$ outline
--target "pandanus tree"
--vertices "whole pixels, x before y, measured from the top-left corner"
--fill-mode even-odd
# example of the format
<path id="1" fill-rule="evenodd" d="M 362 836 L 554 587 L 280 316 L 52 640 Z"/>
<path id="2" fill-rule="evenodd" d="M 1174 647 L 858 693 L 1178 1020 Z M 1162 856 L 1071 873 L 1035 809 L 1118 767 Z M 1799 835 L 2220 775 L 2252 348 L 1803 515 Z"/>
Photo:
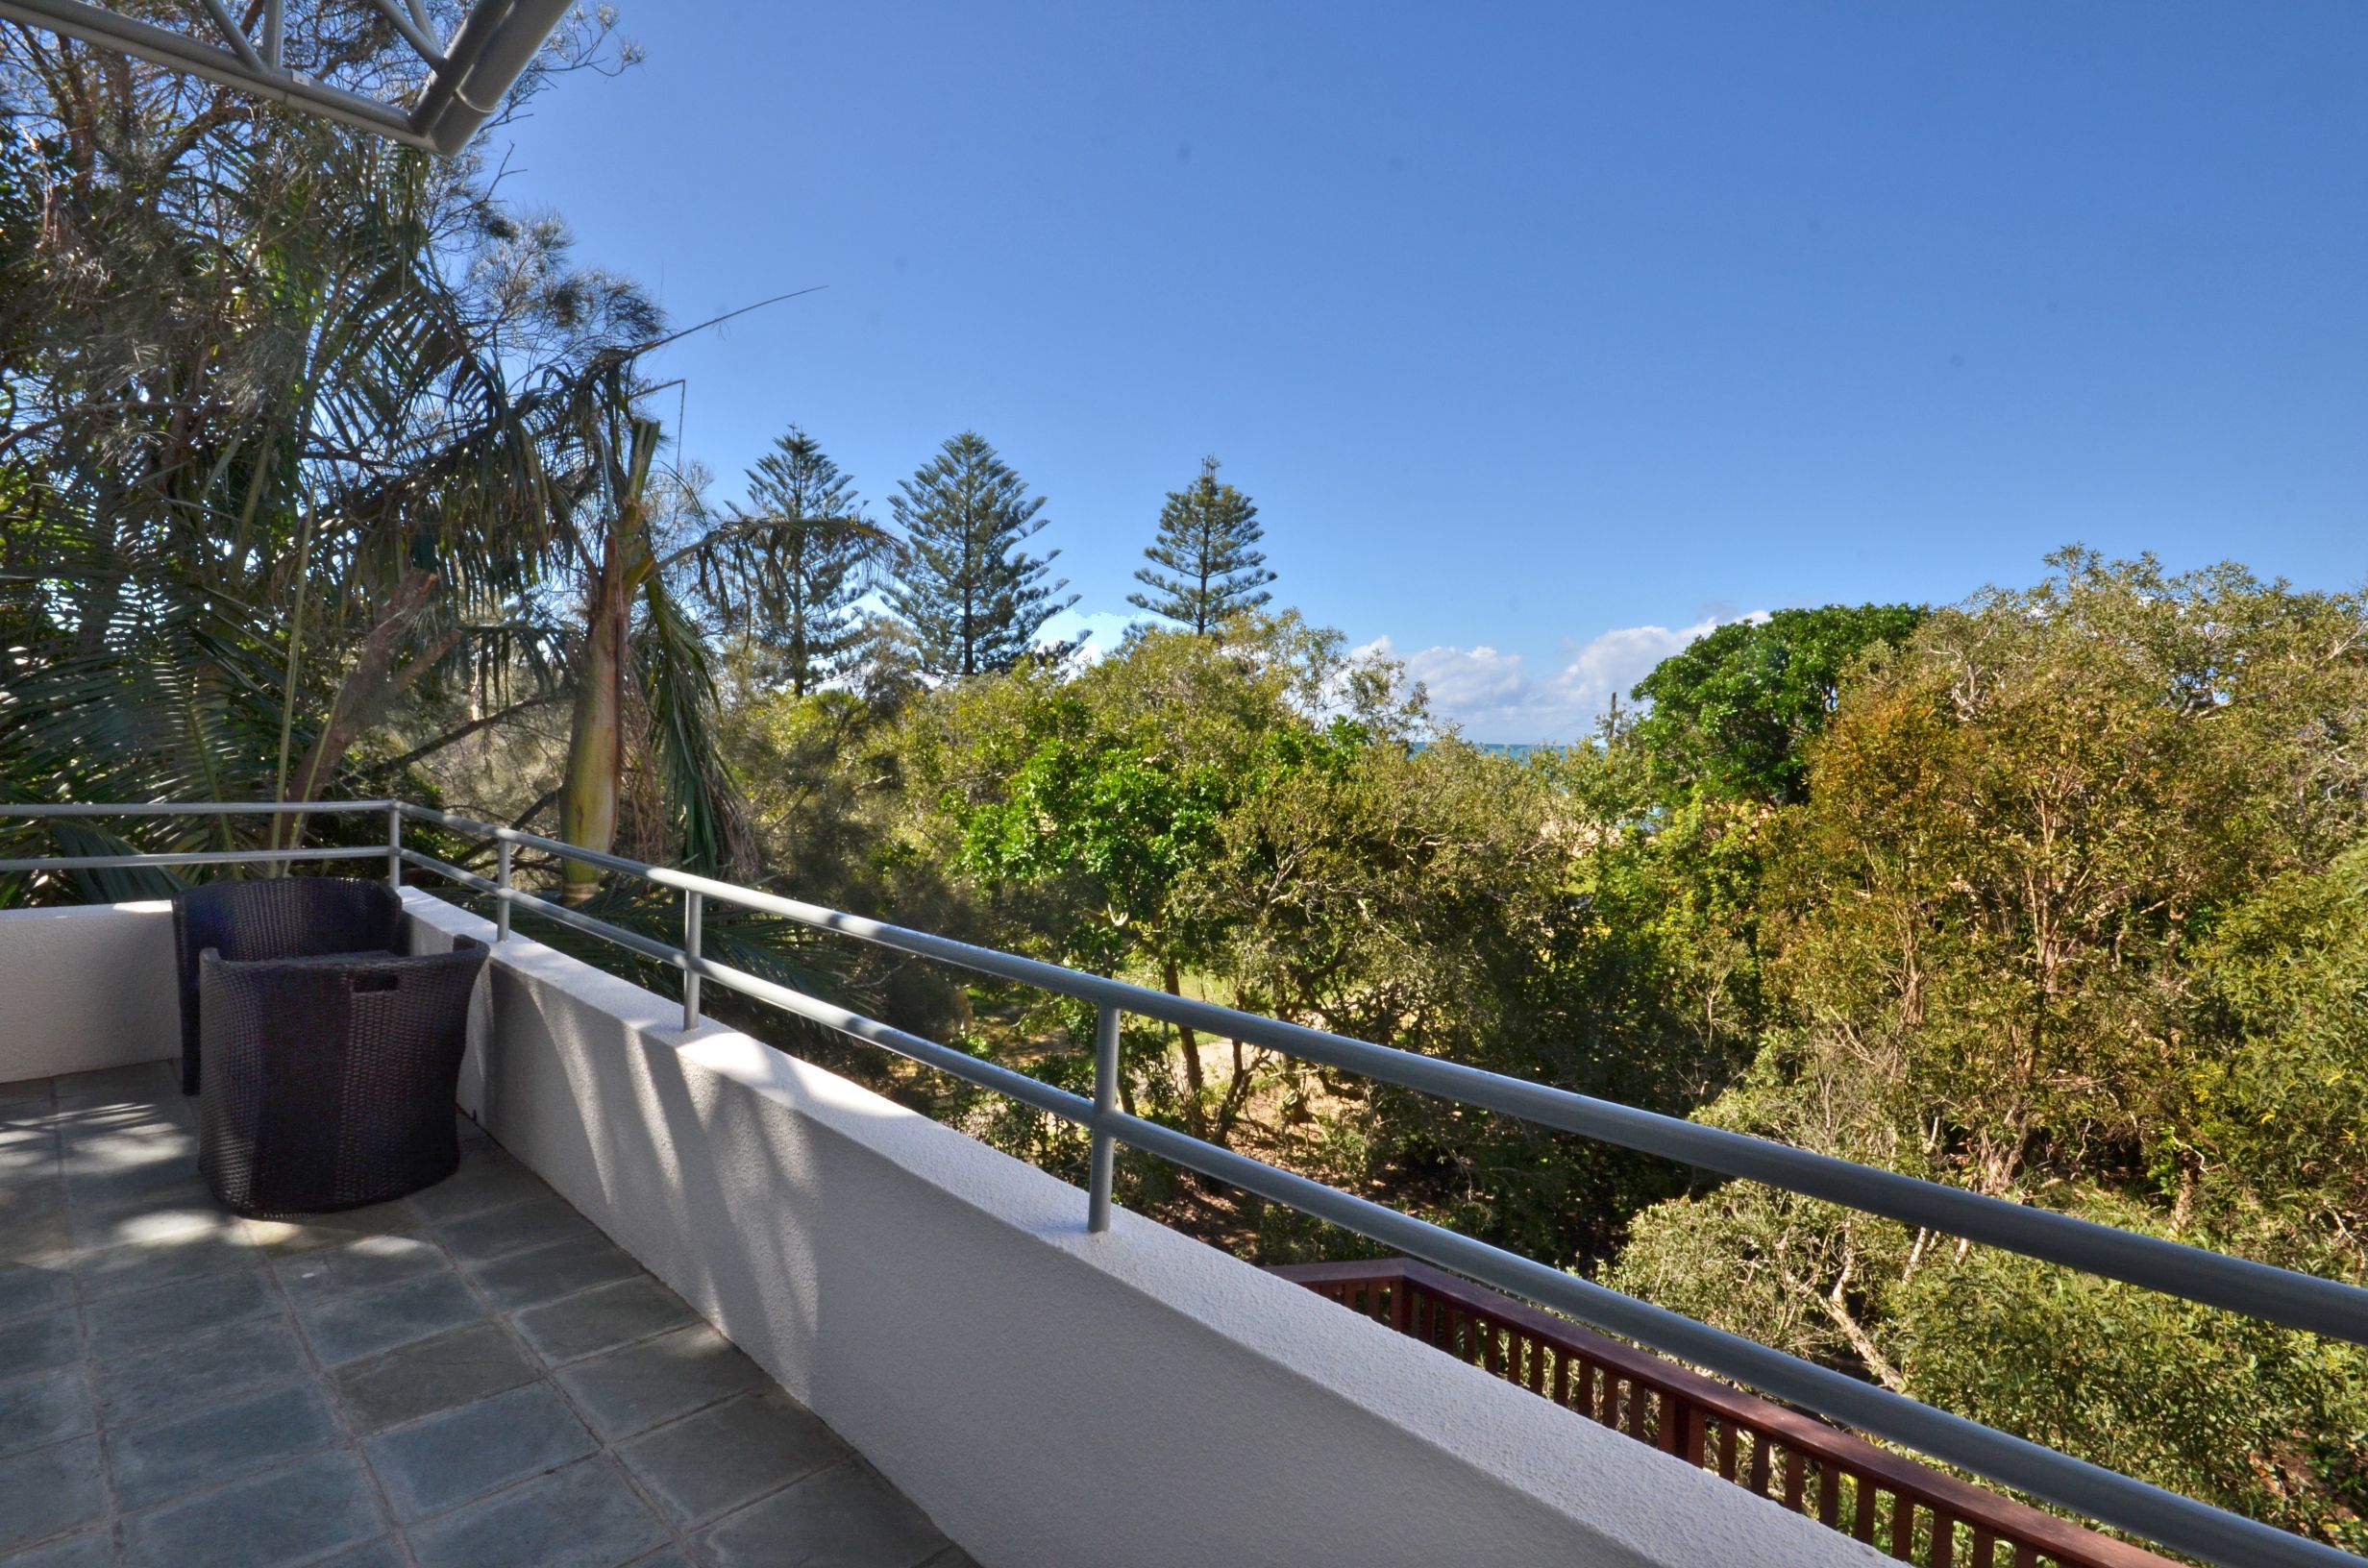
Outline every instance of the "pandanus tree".
<path id="1" fill-rule="evenodd" d="M 703 500 L 701 477 L 682 468 L 661 472 L 662 427 L 639 409 L 654 388 L 637 375 L 642 357 L 693 332 L 793 296 L 782 295 L 666 335 L 602 353 L 574 383 L 561 435 L 553 443 L 569 560 L 580 586 L 580 636 L 573 642 L 574 720 L 560 798 L 561 836 L 572 845 L 609 852 L 627 830 L 645 859 L 672 858 L 697 870 L 751 874 L 760 856 L 746 799 L 720 748 L 716 688 L 696 604 L 742 619 L 777 610 L 785 592 L 811 592 L 818 528 L 832 529 L 830 547 L 867 553 L 888 543 L 874 526 L 843 511 L 843 489 L 810 469 L 791 503 L 715 516 Z M 601 873 L 591 861 L 564 865 L 564 896 L 574 904 L 592 898 Z"/>
<path id="2" fill-rule="evenodd" d="M 560 812 L 561 836 L 570 844 L 605 852 L 613 846 L 626 763 L 624 719 L 629 636 L 635 599 L 648 595 L 653 621 L 664 618 L 665 595 L 650 535 L 647 491 L 661 434 L 657 423 L 612 404 L 595 417 L 611 429 L 625 427 L 625 440 L 600 442 L 593 451 L 602 482 L 599 502 L 608 513 L 606 526 L 597 530 L 597 545 L 585 548 L 586 583 L 580 653 L 574 674 L 575 704 Z M 566 862 L 564 895 L 570 903 L 585 902 L 597 889 L 601 870 L 588 862 Z"/>

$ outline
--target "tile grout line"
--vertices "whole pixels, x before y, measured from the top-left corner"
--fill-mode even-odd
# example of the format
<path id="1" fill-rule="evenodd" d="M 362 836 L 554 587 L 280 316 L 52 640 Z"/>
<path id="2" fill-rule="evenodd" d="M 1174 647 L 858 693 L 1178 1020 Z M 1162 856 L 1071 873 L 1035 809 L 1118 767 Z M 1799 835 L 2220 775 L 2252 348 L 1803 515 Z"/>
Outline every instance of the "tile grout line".
<path id="1" fill-rule="evenodd" d="M 88 1311 L 89 1304 L 80 1269 L 73 1189 L 65 1180 L 65 1137 L 55 1079 L 51 1080 L 51 1128 L 56 1150 L 59 1182 L 66 1211 L 66 1268 L 76 1314 L 86 1396 L 90 1400 L 93 1436 L 99 1460 L 104 1507 L 102 1525 L 108 1536 L 111 1558 L 121 1568 L 128 1560 L 128 1546 L 122 1523 L 123 1512 L 115 1482 L 110 1428 L 98 1386 L 98 1366 Z"/>
<path id="2" fill-rule="evenodd" d="M 629 1495 L 633 1496 L 665 1531 L 668 1542 L 680 1552 L 686 1563 L 697 1564 L 703 1560 L 702 1556 L 695 1551 L 685 1531 L 677 1527 L 670 1513 L 658 1507 L 616 1451 L 612 1443 L 588 1417 L 587 1413 L 580 1408 L 555 1376 L 555 1369 L 523 1335 L 509 1317 L 481 1286 L 466 1268 L 460 1268 L 456 1259 L 456 1267 L 461 1276 L 463 1285 L 487 1310 L 491 1319 L 513 1345 L 528 1359 L 529 1364 L 537 1369 L 537 1381 L 548 1386 L 572 1416 L 580 1422 L 595 1443 L 594 1460 L 605 1459 L 612 1474 L 622 1479 Z M 566 1200 L 562 1197 L 529 1165 L 520 1160 L 518 1163 L 545 1190 L 564 1204 Z M 485 1136 L 490 1146 L 500 1150 L 506 1159 L 517 1159 L 488 1134 Z M 514 1484 L 521 1486 L 554 1472 L 544 1470 Z M 618 1244 L 595 1224 L 594 1229 L 612 1246 Z M 504 1487 L 485 1495 L 489 1497 L 502 1495 L 513 1487 Z M 632 1260 L 642 1274 L 648 1275 L 649 1271 L 641 1266 L 638 1259 Z M 478 1498 L 465 1507 L 483 1502 L 485 1498 Z M 580 1211 L 569 1204 L 570 1211 L 580 1215 Z M 562 1296 L 552 1298 L 555 1301 L 569 1298 Z M 521 1253 L 536 1249 L 521 1249 Z M 580 1291 L 569 1294 L 580 1294 L 585 1292 Z M 548 1305 L 538 1302 L 535 1306 Z M 662 1551 L 662 1547 L 654 1550 Z"/>
<path id="3" fill-rule="evenodd" d="M 271 1290 L 279 1300 L 288 1329 L 347 1449 L 361 1472 L 368 1491 L 386 1528 L 383 1537 L 394 1541 L 400 1560 L 415 1568 L 415 1560 L 392 1507 L 354 1428 L 296 1312 L 294 1302 L 279 1273 L 280 1261 L 263 1248 L 249 1216 L 237 1215 L 235 1221 L 259 1254 L 259 1262 Z M 339 1546 L 310 1560 L 318 1562 L 349 1549 Z M 353 1548 L 368 1543 L 348 1543 Z"/>
<path id="4" fill-rule="evenodd" d="M 210 1328 L 186 1339 L 201 1339 L 253 1323 L 278 1320 L 288 1331 L 305 1361 L 305 1370 L 286 1380 L 253 1384 L 212 1397 L 202 1404 L 122 1425 L 126 1432 L 142 1427 L 200 1418 L 287 1388 L 305 1386 L 308 1375 L 311 1385 L 319 1389 L 340 1434 L 338 1442 L 283 1458 L 282 1464 L 338 1450 L 340 1446 L 355 1448 L 357 1459 L 368 1470 L 337 1402 L 331 1396 L 325 1373 L 313 1353 L 293 1311 L 293 1300 L 286 1293 L 272 1265 L 272 1259 L 247 1230 L 249 1219 L 225 1211 L 225 1216 L 247 1237 L 242 1244 L 253 1254 L 256 1269 L 265 1277 L 266 1286 L 280 1305 L 277 1319 L 265 1312 Z M 177 1493 L 135 1513 L 172 1507 L 220 1493 L 271 1473 L 278 1465 L 268 1464 Z M 112 1449 L 102 1440 L 102 1451 L 107 1466 L 109 1495 L 113 1507 L 110 1517 L 115 1534 L 118 1561 L 128 1561 L 129 1545 L 120 1529 L 128 1514 L 122 1509 L 112 1481 Z M 212 1284 L 217 1275 L 232 1273 L 232 1269 L 210 1270 L 190 1280 L 172 1281 L 117 1294 L 122 1299 L 163 1291 L 179 1286 Z M 178 1344 L 170 1339 L 130 1360 L 173 1354 Z M 86 1355 L 85 1363 L 95 1380 L 97 1359 Z M 370 1542 L 366 1541 L 330 1549 L 338 1554 Z M 79 1303 L 83 1292 L 78 1273 L 72 1279 Z M 104 1406 L 96 1401 L 93 1389 L 97 1419 L 105 1421 Z M 382 1516 L 392 1518 L 382 1498 Z"/>
<path id="5" fill-rule="evenodd" d="M 278 1320 L 287 1329 L 305 1361 L 312 1385 L 319 1389 L 346 1446 L 355 1445 L 336 1401 L 330 1397 L 325 1377 L 294 1315 L 292 1298 L 287 1296 L 273 1268 L 271 1258 L 254 1243 L 247 1217 L 225 1212 L 225 1215 L 241 1233 L 255 1256 L 255 1264 L 279 1305 Z M 151 1418 L 150 1422 L 124 1423 L 126 1432 L 149 1424 L 160 1425 L 205 1416 L 286 1388 L 304 1386 L 305 1373 L 281 1383 L 266 1382 L 219 1395 L 200 1405 Z M 271 1473 L 280 1466 L 268 1465 L 223 1478 L 211 1484 L 187 1489 L 137 1512 L 172 1507 L 220 1493 Z M 111 1504 L 110 1519 L 118 1564 L 129 1563 L 129 1542 L 123 1527 L 129 1515 L 120 1506 L 113 1480 L 112 1449 L 102 1435 L 101 1448 Z M 155 1293 L 191 1283 L 210 1283 L 216 1274 L 233 1272 L 228 1268 L 203 1273 L 192 1281 L 172 1281 L 118 1294 L 124 1298 Z M 199 1339 L 250 1323 L 269 1320 L 269 1313 L 216 1326 L 187 1338 Z M 96 1357 L 86 1356 L 85 1363 L 94 1381 L 95 1419 L 105 1423 L 104 1406 L 95 1402 Z M 283 1464 L 336 1450 L 336 1444 L 283 1458 Z M 176 1344 L 170 1339 L 143 1354 L 153 1357 L 173 1354 Z M 72 1280 L 79 1304 L 83 1298 L 83 1286 L 78 1271 Z M 338 1554 L 350 1548 L 340 1547 L 330 1550 Z M 369 1469 L 357 1451 L 357 1459 Z M 318 1556 L 311 1560 L 317 1563 L 325 1558 Z M 382 1516 L 388 1512 L 381 1502 Z"/>
<path id="6" fill-rule="evenodd" d="M 845 1451 L 828 1462 L 802 1473 L 754 1497 L 739 1503 L 698 1527 L 702 1531 L 716 1530 L 780 1496 L 784 1492 L 836 1471 L 858 1465 L 859 1454 L 842 1440 L 841 1445 Z M 912 1568 L 925 1568 L 930 1559 L 925 1558 Z M 942 1554 L 932 1552 L 931 1558 Z"/>
<path id="7" fill-rule="evenodd" d="M 148 1512 L 214 1495 L 272 1472 L 273 1464 L 223 1478 L 210 1484 L 189 1488 L 139 1510 L 125 1510 L 115 1480 L 112 1437 L 119 1426 L 110 1422 L 98 1385 L 98 1362 L 88 1310 L 101 1299 L 126 1299 L 159 1293 L 194 1283 L 212 1284 L 216 1275 L 233 1272 L 228 1268 L 208 1271 L 190 1280 L 170 1280 L 106 1298 L 89 1297 L 77 1265 L 85 1253 L 106 1250 L 101 1247 L 82 1248 L 75 1243 L 71 1189 L 60 1181 L 66 1196 L 68 1234 L 64 1258 L 81 1354 L 78 1364 L 92 1410 L 93 1428 L 88 1436 L 95 1442 L 100 1458 L 106 1509 L 102 1521 L 108 1531 L 112 1559 L 120 1565 L 129 1562 L 129 1542 L 124 1527 L 131 1512 Z M 269 1255 L 254 1243 L 245 1216 L 225 1213 L 245 1237 L 257 1266 L 279 1304 L 278 1321 L 289 1332 L 305 1360 L 306 1371 L 280 1382 L 269 1381 L 215 1396 L 196 1406 L 119 1425 L 122 1432 L 202 1417 L 286 1388 L 304 1386 L 308 1372 L 312 1385 L 319 1389 L 339 1430 L 341 1444 L 355 1448 L 357 1459 L 369 1472 L 336 1401 L 331 1397 L 326 1376 L 293 1314 L 293 1305 L 274 1271 Z M 171 1338 L 125 1360 L 173 1355 L 189 1340 L 197 1340 L 251 1323 L 271 1320 L 268 1313 L 215 1326 L 179 1341 Z M 73 1530 L 16 1544 L 11 1556 L 71 1537 Z M 285 1463 L 336 1449 L 336 1444 L 284 1458 Z M 64 1157 L 62 1129 L 58 1129 L 58 1160 L 62 1168 Z M 381 1515 L 391 1519 L 391 1514 L 381 1498 Z M 42 1444 L 27 1453 L 60 1444 Z M 376 1490 L 375 1473 L 371 1473 L 372 1486 Z M 137 1241 L 111 1245 L 139 1245 Z"/>
<path id="8" fill-rule="evenodd" d="M 563 1360 L 547 1357 L 527 1340 L 518 1320 L 528 1313 L 630 1285 L 649 1285 L 671 1296 L 675 1294 L 633 1255 L 481 1129 L 475 1135 L 500 1160 L 515 1164 L 533 1183 L 535 1192 L 440 1218 L 412 1207 L 407 1213 L 415 1224 L 407 1238 L 432 1248 L 482 1316 L 498 1327 L 500 1339 L 517 1353 L 530 1375 L 519 1389 L 542 1384 L 583 1429 L 594 1446 L 581 1459 L 537 1471 L 414 1522 L 423 1525 L 483 1505 L 588 1459 L 604 1459 L 604 1473 L 638 1503 L 658 1525 L 663 1543 L 627 1561 L 633 1566 L 657 1562 L 673 1550 L 691 1562 L 703 1560 L 692 1539 L 697 1532 L 720 1527 L 795 1487 L 840 1469 L 865 1470 L 858 1453 L 839 1439 L 840 1455 L 831 1461 L 782 1480 L 710 1519 L 679 1524 L 623 1458 L 622 1447 L 696 1419 L 736 1400 L 760 1398 L 779 1386 L 758 1367 L 758 1384 L 724 1392 L 613 1440 L 604 1436 L 557 1377 L 560 1371 L 630 1350 L 671 1334 L 704 1327 L 736 1354 L 746 1356 L 686 1301 L 687 1317 L 669 1325 L 632 1334 L 613 1343 Z M 391 1499 L 365 1451 L 367 1443 L 495 1397 L 492 1393 L 362 1436 L 350 1417 L 332 1379 L 337 1371 L 439 1337 L 435 1334 L 352 1359 L 334 1371 L 323 1363 L 305 1328 L 284 1268 L 359 1245 L 379 1237 L 403 1237 L 404 1231 L 367 1232 L 325 1247 L 273 1252 L 259 1226 L 269 1223 L 228 1214 L 243 1253 L 266 1275 L 265 1287 L 278 1311 L 213 1326 L 189 1338 L 231 1331 L 242 1323 L 273 1322 L 295 1337 L 303 1368 L 293 1383 L 269 1382 L 211 1396 L 198 1406 L 127 1423 L 109 1422 L 100 1397 L 91 1311 L 100 1300 L 89 1295 L 77 1263 L 83 1251 L 74 1245 L 76 1206 L 63 1180 L 67 1141 L 57 1101 L 62 1098 L 51 1080 L 48 1125 L 53 1140 L 48 1164 L 63 1199 L 67 1233 L 65 1253 L 79 1346 L 82 1385 L 90 1409 L 101 1465 L 106 1527 L 114 1561 L 127 1562 L 130 1549 L 123 1507 L 113 1473 L 112 1435 L 150 1425 L 195 1418 L 309 1381 L 325 1397 L 338 1436 L 333 1443 L 284 1458 L 281 1463 L 330 1452 L 350 1452 L 362 1468 L 384 1532 L 369 1538 L 389 1544 L 414 1568 L 418 1560 L 410 1540 L 411 1527 L 396 1518 Z M 462 1263 L 446 1236 L 446 1228 L 530 1203 L 550 1200 L 588 1224 L 606 1245 L 617 1248 L 635 1267 L 622 1279 L 601 1280 L 543 1300 L 506 1310 L 474 1271 L 563 1244 L 568 1240 L 532 1242 Z M 215 1493 L 272 1473 L 273 1464 L 185 1492 L 153 1505 L 159 1509 Z M 224 1268 L 115 1294 L 127 1296 L 210 1281 Z M 363 1283 L 328 1292 L 322 1302 L 358 1299 L 382 1286 Z M 35 1549 L 71 1536 L 69 1531 L 20 1544 L 12 1551 Z M 922 1560 L 922 1568 L 959 1552 L 952 1542 Z M 316 1564 L 368 1542 L 357 1542 L 304 1560 Z M 170 1342 L 126 1359 L 175 1354 Z M 153 1115 L 174 1109 L 160 1101 L 136 1107 Z M 394 1284 L 436 1277 L 432 1271 L 400 1277 Z"/>
<path id="9" fill-rule="evenodd" d="M 503 1395 L 540 1384 L 548 1384 L 566 1409 L 582 1425 L 595 1445 L 593 1453 L 570 1463 L 581 1463 L 604 1454 L 614 1457 L 614 1447 L 601 1436 L 553 1376 L 554 1366 L 527 1344 L 506 1320 L 506 1314 L 477 1286 L 469 1274 L 469 1270 L 455 1258 L 439 1235 L 414 1237 L 410 1238 L 427 1241 L 435 1246 L 453 1264 L 449 1272 L 455 1276 L 485 1311 L 485 1321 L 503 1332 L 506 1338 L 521 1351 L 529 1365 L 542 1369 L 526 1383 L 453 1406 L 441 1410 L 432 1411 L 396 1423 L 355 1441 L 359 1446 L 385 1436 L 413 1429 L 443 1416 Z M 426 1516 L 413 1524 L 423 1524 L 447 1517 L 465 1508 L 481 1505 L 524 1487 L 555 1471 L 546 1469 L 501 1484 L 453 1507 Z M 390 1357 L 450 1334 L 456 1334 L 481 1325 L 472 1324 L 456 1329 L 448 1330 L 399 1345 L 391 1346 L 367 1356 L 355 1358 L 351 1362 L 340 1363 L 340 1367 L 360 1365 L 382 1357 Z M 581 1358 L 578 1358 L 577 1361 L 586 1360 L 638 1344 L 689 1325 L 677 1325 L 675 1329 L 662 1329 L 654 1334 L 642 1335 Z M 530 1198 L 493 1205 L 485 1209 L 448 1217 L 453 1221 L 464 1220 L 538 1200 Z M 553 1305 L 613 1285 L 626 1282 L 610 1281 L 590 1286 L 545 1302 L 534 1303 L 534 1307 Z M 683 1548 L 687 1555 L 688 1549 L 682 1533 L 673 1530 L 663 1511 L 652 1506 L 651 1511 L 669 1531 L 670 1545 Z M 658 1430 L 676 1420 L 686 1419 L 702 1410 L 707 1409 L 737 1395 L 724 1395 L 721 1399 L 699 1407 L 650 1430 Z M 413 1526 L 398 1523 L 394 1527 L 395 1538 L 399 1538 L 406 1555 L 410 1556 L 408 1534 Z M 500 1254 L 497 1258 L 480 1261 L 490 1262 L 524 1256 L 540 1249 L 536 1245 Z M 638 1484 L 621 1459 L 613 1469 L 623 1473 L 629 1489 L 640 1497 Z M 333 1300 L 357 1297 L 366 1292 L 370 1286 L 360 1286 L 339 1291 L 328 1299 Z M 234 1483 L 236 1480 L 251 1480 L 254 1473 L 250 1473 L 214 1487 L 206 1488 L 185 1495 L 198 1496 Z M 441 1223 L 422 1215 L 421 1221 L 423 1229 L 433 1231 L 439 1229 Z M 361 1458 L 365 1468 L 369 1469 L 374 1487 L 378 1486 L 376 1472 L 364 1454 Z M 324 1367 L 320 1380 L 326 1392 L 329 1387 L 330 1372 Z M 342 1418 L 342 1404 L 332 1396 L 331 1402 L 338 1415 Z M 305 1341 L 303 1347 L 307 1354 L 308 1361 L 312 1360 L 308 1341 Z M 315 1255 L 310 1253 L 290 1253 L 287 1257 L 298 1258 Z M 304 1339 L 300 1321 L 296 1329 L 300 1341 Z M 324 1251 L 340 1250 L 346 1243 L 337 1248 L 320 1249 Z M 662 1552 L 668 1548 L 662 1546 L 654 1550 Z M 392 1515 L 390 1500 L 386 1510 Z M 369 1238 L 358 1237 L 357 1241 Z M 432 1274 L 416 1277 L 428 1278 Z M 341 1428 L 346 1424 L 340 1419 Z M 532 1309 L 521 1308 L 521 1311 Z M 576 1361 L 563 1364 L 574 1365 Z M 646 1507 L 649 1499 L 644 1498 Z M 505 1158 L 509 1158 L 505 1150 Z M 275 1276 L 275 1285 L 279 1284 Z"/>

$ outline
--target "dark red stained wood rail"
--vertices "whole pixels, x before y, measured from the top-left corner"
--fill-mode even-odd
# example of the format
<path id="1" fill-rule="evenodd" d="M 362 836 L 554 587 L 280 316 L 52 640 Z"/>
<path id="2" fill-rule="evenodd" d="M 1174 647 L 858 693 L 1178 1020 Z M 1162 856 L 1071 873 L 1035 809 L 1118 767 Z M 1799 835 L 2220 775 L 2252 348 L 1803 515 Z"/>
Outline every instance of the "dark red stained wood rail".
<path id="1" fill-rule="evenodd" d="M 1270 1271 L 1612 1428 L 1715 1473 L 1794 1511 L 1924 1568 L 2173 1568 L 2170 1560 L 1947 1475 L 1825 1424 L 1418 1262 L 1395 1260 L 1283 1266 Z"/>

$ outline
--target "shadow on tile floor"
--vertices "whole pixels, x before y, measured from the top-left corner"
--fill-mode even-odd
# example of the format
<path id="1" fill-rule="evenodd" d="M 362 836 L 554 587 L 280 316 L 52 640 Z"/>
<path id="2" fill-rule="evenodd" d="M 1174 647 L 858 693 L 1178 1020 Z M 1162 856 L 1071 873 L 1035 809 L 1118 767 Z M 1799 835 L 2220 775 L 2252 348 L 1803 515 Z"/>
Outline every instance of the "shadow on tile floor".
<path id="1" fill-rule="evenodd" d="M 167 1063 L 0 1087 L 0 1568 L 970 1568 L 970 1560 L 859 1457 L 539 1180 L 466 1123 L 463 1166 L 450 1181 L 398 1203 L 294 1223 L 243 1220 L 220 1211 L 196 1176 L 194 1115 Z"/>

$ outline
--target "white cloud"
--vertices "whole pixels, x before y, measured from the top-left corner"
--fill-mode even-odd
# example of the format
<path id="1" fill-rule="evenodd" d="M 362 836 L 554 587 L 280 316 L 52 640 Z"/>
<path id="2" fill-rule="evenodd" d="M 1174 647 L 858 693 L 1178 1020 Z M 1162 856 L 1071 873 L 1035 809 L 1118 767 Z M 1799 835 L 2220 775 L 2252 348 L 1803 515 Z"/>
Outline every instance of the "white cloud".
<path id="1" fill-rule="evenodd" d="M 1083 655 L 1087 662 L 1097 661 L 1117 649 L 1130 627 L 1148 621 L 1148 616 L 1103 611 L 1079 612 L 1072 608 L 1055 613 L 1038 631 L 1035 642 L 1040 646 L 1081 640 Z"/>
<path id="2" fill-rule="evenodd" d="M 1562 667 L 1546 675 L 1532 674 L 1522 656 L 1484 645 L 1468 649 L 1440 646 L 1397 655 L 1386 635 L 1362 649 L 1400 657 L 1411 678 L 1421 681 L 1428 690 L 1434 714 L 1478 741 L 1531 744 L 1574 742 L 1589 732 L 1616 692 L 1622 695 L 1657 664 L 1727 620 L 1761 620 L 1765 611 L 1748 615 L 1708 618 L 1686 627 L 1644 625 L 1609 630 L 1582 643 L 1566 638 Z"/>

